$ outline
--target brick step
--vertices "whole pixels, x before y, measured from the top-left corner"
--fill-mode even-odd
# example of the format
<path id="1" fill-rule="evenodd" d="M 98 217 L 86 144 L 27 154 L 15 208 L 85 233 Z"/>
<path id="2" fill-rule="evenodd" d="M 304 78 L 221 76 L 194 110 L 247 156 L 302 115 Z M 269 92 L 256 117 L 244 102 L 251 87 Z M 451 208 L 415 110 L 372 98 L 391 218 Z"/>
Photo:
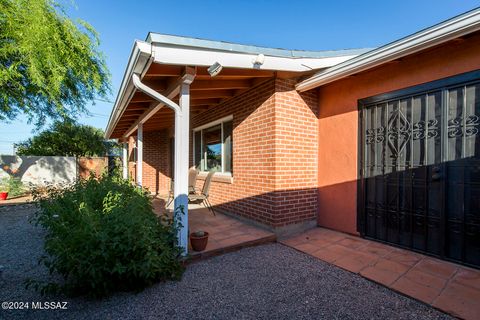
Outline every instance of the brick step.
<path id="1" fill-rule="evenodd" d="M 277 238 L 275 234 L 272 234 L 267 236 L 248 241 L 243 242 L 222 247 L 204 251 L 198 252 L 192 251 L 186 259 L 184 264 L 188 264 L 212 257 L 232 252 L 237 251 L 244 248 L 256 246 L 276 242 Z"/>

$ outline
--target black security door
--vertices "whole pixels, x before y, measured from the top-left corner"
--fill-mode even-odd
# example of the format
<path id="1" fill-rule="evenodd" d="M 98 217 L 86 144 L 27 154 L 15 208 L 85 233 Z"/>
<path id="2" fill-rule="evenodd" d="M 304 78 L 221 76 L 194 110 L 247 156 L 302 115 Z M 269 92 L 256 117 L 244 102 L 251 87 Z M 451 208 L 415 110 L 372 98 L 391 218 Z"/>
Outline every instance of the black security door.
<path id="1" fill-rule="evenodd" d="M 360 133 L 361 167 L 359 187 L 359 228 L 362 235 L 444 258 L 480 267 L 480 82 L 471 81 L 479 74 L 471 73 L 466 75 L 363 100 L 360 104 Z"/>

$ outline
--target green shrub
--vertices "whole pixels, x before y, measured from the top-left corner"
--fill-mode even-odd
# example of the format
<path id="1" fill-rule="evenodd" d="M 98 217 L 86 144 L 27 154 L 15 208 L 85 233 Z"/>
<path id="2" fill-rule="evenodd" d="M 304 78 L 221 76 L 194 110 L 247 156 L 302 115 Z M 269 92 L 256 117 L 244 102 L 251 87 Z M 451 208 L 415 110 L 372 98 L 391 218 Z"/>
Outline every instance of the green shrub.
<path id="1" fill-rule="evenodd" d="M 180 259 L 181 250 L 176 244 L 176 229 L 171 219 L 160 220 L 155 214 L 148 194 L 125 180 L 105 175 L 98 179 L 81 180 L 74 185 L 63 190 L 50 189 L 39 201 L 39 211 L 33 220 L 46 228 L 45 250 L 47 254 L 40 259 L 47 266 L 51 274 L 59 274 L 64 278 L 63 282 L 43 283 L 33 280 L 27 281 L 27 287 L 32 285 L 43 294 L 62 291 L 68 294 L 85 294 L 98 297 L 106 295 L 114 291 L 139 290 L 157 281 L 175 279 L 180 279 L 183 269 Z"/>

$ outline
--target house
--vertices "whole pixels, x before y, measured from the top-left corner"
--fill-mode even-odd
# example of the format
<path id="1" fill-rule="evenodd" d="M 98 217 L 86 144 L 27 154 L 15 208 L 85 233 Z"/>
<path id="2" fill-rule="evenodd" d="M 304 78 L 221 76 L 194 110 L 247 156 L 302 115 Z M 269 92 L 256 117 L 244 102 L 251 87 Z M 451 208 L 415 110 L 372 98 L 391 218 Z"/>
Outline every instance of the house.
<path id="1" fill-rule="evenodd" d="M 152 33 L 143 41 L 136 41 L 106 130 L 106 137 L 124 141 L 125 174 L 155 194 L 167 194 L 173 176 L 176 207 L 186 205 L 188 167 L 195 165 L 200 171 L 200 187 L 207 171 L 215 170 L 210 200 L 217 209 L 266 227 L 280 234 L 298 232 L 317 225 L 397 245 L 480 268 L 480 9 L 476 9 L 376 49 L 325 51 L 317 52 L 275 49 Z M 188 211 L 181 218 L 184 225 L 180 240 L 186 248 L 187 239 Z"/>

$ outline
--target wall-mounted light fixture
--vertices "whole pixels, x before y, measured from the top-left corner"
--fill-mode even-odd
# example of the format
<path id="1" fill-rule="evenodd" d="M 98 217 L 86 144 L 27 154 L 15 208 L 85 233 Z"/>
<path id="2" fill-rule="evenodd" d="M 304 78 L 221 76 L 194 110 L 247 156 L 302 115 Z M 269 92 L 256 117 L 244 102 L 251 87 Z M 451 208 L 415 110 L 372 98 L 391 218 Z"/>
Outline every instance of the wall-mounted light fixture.
<path id="1" fill-rule="evenodd" d="M 253 65 L 254 63 L 254 67 L 259 67 L 264 64 L 265 58 L 264 54 L 259 54 L 253 59 L 252 60 Z"/>
<path id="2" fill-rule="evenodd" d="M 212 78 L 216 76 L 220 73 L 223 68 L 223 67 L 219 62 L 215 62 L 212 66 L 210 66 L 207 70 Z"/>

